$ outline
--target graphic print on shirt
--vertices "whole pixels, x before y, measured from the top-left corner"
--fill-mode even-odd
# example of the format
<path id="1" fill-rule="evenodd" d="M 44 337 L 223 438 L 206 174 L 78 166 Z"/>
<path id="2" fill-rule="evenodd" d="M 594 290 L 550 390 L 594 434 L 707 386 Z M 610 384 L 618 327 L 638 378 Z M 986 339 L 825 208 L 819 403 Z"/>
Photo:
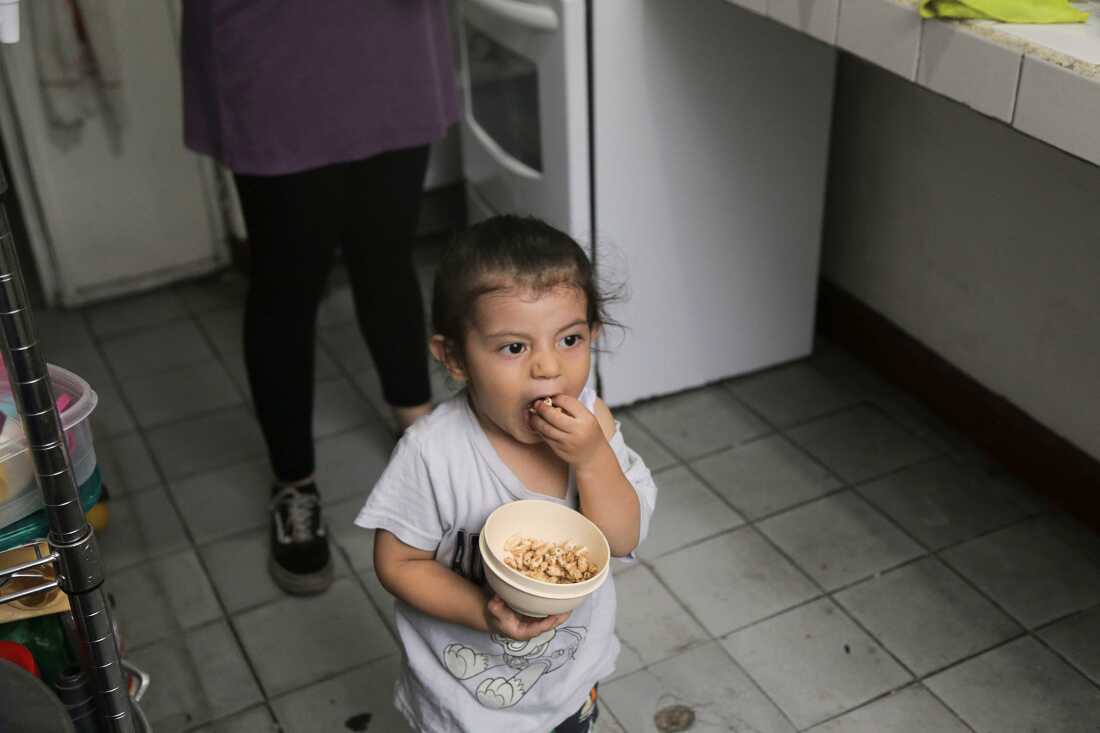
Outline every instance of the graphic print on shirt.
<path id="1" fill-rule="evenodd" d="M 443 651 L 443 662 L 448 671 L 466 687 L 480 704 L 490 709 L 500 709 L 515 706 L 542 677 L 562 667 L 574 658 L 587 633 L 586 627 L 558 627 L 527 641 L 519 641 L 497 634 L 490 635 L 493 642 L 501 647 L 501 653 L 487 654 L 461 644 L 450 644 Z"/>

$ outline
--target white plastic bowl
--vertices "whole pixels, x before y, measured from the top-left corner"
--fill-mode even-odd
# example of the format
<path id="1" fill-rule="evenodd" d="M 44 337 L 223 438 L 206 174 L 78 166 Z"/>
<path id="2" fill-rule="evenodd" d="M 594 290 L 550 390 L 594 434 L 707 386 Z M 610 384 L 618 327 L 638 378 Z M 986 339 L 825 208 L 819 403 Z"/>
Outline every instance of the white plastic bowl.
<path id="1" fill-rule="evenodd" d="M 572 611 L 605 582 L 609 574 L 610 548 L 601 530 L 582 514 L 560 504 L 538 500 L 520 500 L 499 507 L 487 519 L 479 539 L 485 573 L 490 586 L 510 608 L 523 615 L 537 618 Z M 531 578 L 504 564 L 504 543 L 516 534 L 549 542 L 572 542 L 587 548 L 589 559 L 601 568 L 594 577 L 578 583 L 556 584 Z"/>

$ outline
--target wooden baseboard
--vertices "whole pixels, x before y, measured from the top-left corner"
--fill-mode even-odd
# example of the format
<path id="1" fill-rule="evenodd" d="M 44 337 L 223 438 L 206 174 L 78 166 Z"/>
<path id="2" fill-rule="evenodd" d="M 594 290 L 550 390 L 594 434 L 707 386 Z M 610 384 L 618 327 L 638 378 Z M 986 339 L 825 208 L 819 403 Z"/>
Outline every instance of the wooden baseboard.
<path id="1" fill-rule="evenodd" d="M 819 288 L 818 327 L 827 337 L 868 363 L 889 379 L 912 393 L 1012 472 L 1087 523 L 1100 531 L 1100 462 L 1037 421 L 954 366 L 876 311 L 836 286 L 822 280 Z"/>

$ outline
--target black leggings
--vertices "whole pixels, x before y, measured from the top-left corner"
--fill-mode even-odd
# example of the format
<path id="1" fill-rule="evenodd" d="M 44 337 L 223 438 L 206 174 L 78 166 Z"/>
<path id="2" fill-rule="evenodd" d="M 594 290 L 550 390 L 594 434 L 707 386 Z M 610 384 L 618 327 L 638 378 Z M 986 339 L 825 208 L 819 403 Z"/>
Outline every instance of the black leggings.
<path id="1" fill-rule="evenodd" d="M 315 336 L 317 311 L 337 247 L 342 251 L 354 298 L 359 327 L 374 360 L 388 404 L 404 408 L 430 402 L 423 303 L 410 251 L 430 149 L 425 146 L 384 153 L 365 160 L 337 164 L 294 174 L 271 176 L 235 175 L 248 230 L 252 268 L 244 319 L 244 352 L 252 396 L 276 477 L 281 481 L 299 481 L 315 471 L 312 429 Z"/>

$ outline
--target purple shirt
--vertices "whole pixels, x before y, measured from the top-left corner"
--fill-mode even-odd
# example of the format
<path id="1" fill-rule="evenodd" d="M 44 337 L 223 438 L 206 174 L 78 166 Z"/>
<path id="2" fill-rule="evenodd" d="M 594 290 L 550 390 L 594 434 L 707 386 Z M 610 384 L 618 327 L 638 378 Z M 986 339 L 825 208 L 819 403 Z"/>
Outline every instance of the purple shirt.
<path id="1" fill-rule="evenodd" d="M 184 0 L 182 55 L 185 144 L 194 151 L 214 156 L 236 173 L 260 175 L 285 174 L 368 157 L 385 151 L 422 145 L 437 141 L 458 117 L 458 100 L 445 0 Z"/>

